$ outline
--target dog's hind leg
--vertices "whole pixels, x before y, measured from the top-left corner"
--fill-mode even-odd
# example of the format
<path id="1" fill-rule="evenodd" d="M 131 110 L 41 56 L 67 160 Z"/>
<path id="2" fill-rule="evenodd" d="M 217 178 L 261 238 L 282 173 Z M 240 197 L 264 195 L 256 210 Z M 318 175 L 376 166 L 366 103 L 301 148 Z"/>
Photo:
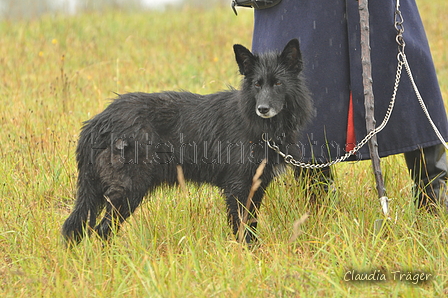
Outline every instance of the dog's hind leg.
<path id="1" fill-rule="evenodd" d="M 146 189 L 138 190 L 134 189 L 131 191 L 120 186 L 113 186 L 108 189 L 104 195 L 106 202 L 106 212 L 102 220 L 95 228 L 95 230 L 99 236 L 105 240 L 107 240 L 112 232 L 113 231 L 118 231 L 122 222 L 124 222 L 135 210 L 138 207 L 146 193 Z"/>

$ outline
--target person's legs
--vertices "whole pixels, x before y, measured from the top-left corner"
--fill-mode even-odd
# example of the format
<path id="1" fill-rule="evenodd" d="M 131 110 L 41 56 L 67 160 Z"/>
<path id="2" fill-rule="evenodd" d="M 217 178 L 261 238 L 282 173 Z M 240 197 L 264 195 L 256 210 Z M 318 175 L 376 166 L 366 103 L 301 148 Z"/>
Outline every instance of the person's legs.
<path id="1" fill-rule="evenodd" d="M 448 166 L 445 148 L 442 144 L 427 147 L 413 151 L 404 154 L 407 166 L 410 171 L 411 176 L 415 183 L 414 194 L 416 198 L 415 202 L 418 208 L 424 208 L 430 211 L 434 211 L 438 206 L 443 207 L 445 211 L 448 211 L 448 200 L 446 183 L 448 178 Z"/>

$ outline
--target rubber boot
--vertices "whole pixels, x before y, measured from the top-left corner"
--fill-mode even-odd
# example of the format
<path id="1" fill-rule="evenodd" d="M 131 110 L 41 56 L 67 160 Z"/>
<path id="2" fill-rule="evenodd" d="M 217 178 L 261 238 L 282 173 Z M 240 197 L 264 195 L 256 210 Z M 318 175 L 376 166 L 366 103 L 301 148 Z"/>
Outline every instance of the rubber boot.
<path id="1" fill-rule="evenodd" d="M 415 202 L 418 208 L 424 208 L 431 212 L 434 212 L 440 208 L 442 208 L 444 212 L 448 212 L 448 201 L 446 184 L 448 177 L 448 166 L 445 148 L 442 143 L 438 145 L 432 146 L 405 153 L 405 159 L 412 178 L 415 184 L 414 189 Z"/>

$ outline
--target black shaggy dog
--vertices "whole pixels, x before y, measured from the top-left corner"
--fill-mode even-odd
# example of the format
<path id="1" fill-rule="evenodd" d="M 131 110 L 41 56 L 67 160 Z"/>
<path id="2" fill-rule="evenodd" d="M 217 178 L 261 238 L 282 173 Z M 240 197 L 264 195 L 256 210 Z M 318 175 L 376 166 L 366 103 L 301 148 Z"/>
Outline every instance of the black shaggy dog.
<path id="1" fill-rule="evenodd" d="M 199 95 L 186 92 L 132 93 L 121 95 L 102 112 L 84 124 L 76 151 L 79 174 L 77 184 L 77 200 L 73 211 L 64 224 L 62 230 L 63 235 L 70 244 L 80 242 L 85 231 L 93 229 L 104 239 L 134 212 L 146 194 L 163 183 L 174 185 L 177 181 L 177 165 L 181 165 L 186 180 L 215 185 L 221 188 L 226 198 L 229 221 L 236 235 L 239 228 L 244 210 L 249 211 L 249 227 L 254 230 L 257 224 L 255 218 L 265 189 L 278 171 L 277 167 L 285 162 L 261 140 L 263 134 L 276 141 L 284 152 L 298 147 L 290 145 L 297 142 L 300 129 L 313 117 L 312 101 L 301 77 L 302 63 L 298 40 L 294 39 L 289 42 L 281 53 L 270 53 L 254 55 L 242 45 L 234 45 L 234 51 L 240 72 L 244 77 L 241 90 L 232 90 L 208 95 Z M 246 205 L 256 169 L 264 158 L 268 160 L 261 178 L 262 184 L 255 193 L 250 204 Z M 96 226 L 96 219 L 105 206 L 106 211 L 103 219 Z M 250 242 L 253 233 L 246 232 L 241 240 Z"/>

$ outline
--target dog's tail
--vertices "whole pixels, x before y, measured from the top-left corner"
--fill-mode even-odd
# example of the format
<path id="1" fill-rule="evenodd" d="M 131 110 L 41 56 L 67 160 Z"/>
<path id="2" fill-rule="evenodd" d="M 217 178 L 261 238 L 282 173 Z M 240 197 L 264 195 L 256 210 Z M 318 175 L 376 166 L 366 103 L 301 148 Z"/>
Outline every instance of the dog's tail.
<path id="1" fill-rule="evenodd" d="M 80 242 L 85 235 L 90 233 L 96 224 L 96 219 L 102 203 L 104 199 L 99 198 L 97 189 L 99 185 L 93 185 L 92 181 L 88 181 L 89 177 L 83 177 L 80 175 L 78 179 L 78 189 L 77 198 L 74 209 L 63 225 L 62 230 L 62 234 L 68 245 L 69 244 L 76 244 Z"/>
<path id="2" fill-rule="evenodd" d="M 94 164 L 91 159 L 91 147 L 88 143 L 88 136 L 84 131 L 80 137 L 77 150 L 78 175 L 77 188 L 77 198 L 74 209 L 63 225 L 62 230 L 62 234 L 68 245 L 80 243 L 84 235 L 89 234 L 92 230 L 96 223 L 96 219 L 104 204 L 105 199 L 102 195 L 101 188 L 101 184 L 95 169 Z"/>

